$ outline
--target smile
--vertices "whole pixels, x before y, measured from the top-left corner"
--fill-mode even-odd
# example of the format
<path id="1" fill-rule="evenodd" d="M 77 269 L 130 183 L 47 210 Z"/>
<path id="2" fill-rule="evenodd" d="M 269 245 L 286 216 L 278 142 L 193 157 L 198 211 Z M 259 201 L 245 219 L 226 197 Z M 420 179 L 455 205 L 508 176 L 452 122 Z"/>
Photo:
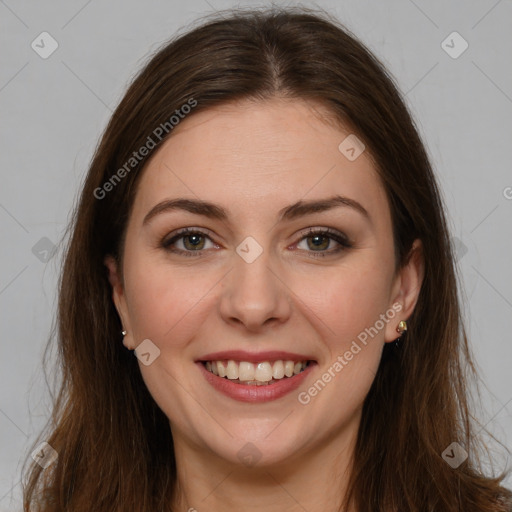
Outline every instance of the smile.
<path id="1" fill-rule="evenodd" d="M 258 386 L 265 385 L 270 385 L 283 379 L 287 379 L 299 374 L 307 368 L 310 361 L 279 360 L 254 363 L 247 361 L 237 361 L 232 360 L 217 360 L 207 361 L 203 363 L 207 371 L 219 377 L 227 379 L 237 384 Z"/>
<path id="2" fill-rule="evenodd" d="M 313 354 L 298 354 L 282 351 L 270 351 L 255 353 L 239 350 L 232 350 L 212 353 L 203 356 L 194 362 L 207 383 L 217 392 L 237 401 L 255 403 L 269 402 L 282 398 L 292 393 L 308 379 L 310 374 L 318 367 L 318 363 L 314 358 Z"/>

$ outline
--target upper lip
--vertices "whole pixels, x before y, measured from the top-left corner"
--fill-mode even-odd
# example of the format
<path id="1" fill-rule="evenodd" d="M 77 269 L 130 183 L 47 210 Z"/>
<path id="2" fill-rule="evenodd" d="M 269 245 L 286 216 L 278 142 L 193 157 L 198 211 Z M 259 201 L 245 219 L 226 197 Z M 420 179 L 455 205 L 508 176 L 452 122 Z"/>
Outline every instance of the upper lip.
<path id="1" fill-rule="evenodd" d="M 210 361 L 230 360 L 239 361 L 245 361 L 255 363 L 267 361 L 283 360 L 304 361 L 314 360 L 313 356 L 283 351 L 275 351 L 249 352 L 242 350 L 230 350 L 228 351 L 221 351 L 205 355 L 196 360 L 201 362 Z"/>

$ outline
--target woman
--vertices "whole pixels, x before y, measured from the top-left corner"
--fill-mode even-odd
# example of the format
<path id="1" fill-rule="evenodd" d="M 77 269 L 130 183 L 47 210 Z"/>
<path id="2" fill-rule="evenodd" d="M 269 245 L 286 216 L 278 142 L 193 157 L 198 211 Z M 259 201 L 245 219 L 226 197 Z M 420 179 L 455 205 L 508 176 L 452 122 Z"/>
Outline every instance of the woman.
<path id="1" fill-rule="evenodd" d="M 60 284 L 59 329 L 64 378 L 42 458 L 53 448 L 59 456 L 54 464 L 33 466 L 25 493 L 25 511 L 37 500 L 44 511 L 299 510 L 317 511 L 511 511 L 512 494 L 479 468 L 478 445 L 467 404 L 465 373 L 473 369 L 459 309 L 452 251 L 440 194 L 422 142 L 391 78 L 371 53 L 336 21 L 305 9 L 274 10 L 238 12 L 209 21 L 163 47 L 135 79 L 111 119 L 91 164 L 75 215 Z"/>

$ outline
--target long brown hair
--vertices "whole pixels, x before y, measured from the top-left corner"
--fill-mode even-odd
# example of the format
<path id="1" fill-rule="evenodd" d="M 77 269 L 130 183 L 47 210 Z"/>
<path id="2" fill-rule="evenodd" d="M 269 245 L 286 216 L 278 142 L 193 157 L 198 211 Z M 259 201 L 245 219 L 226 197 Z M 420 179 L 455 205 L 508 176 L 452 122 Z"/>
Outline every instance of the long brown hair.
<path id="1" fill-rule="evenodd" d="M 512 494 L 501 485 L 503 477 L 484 476 L 478 454 L 482 451 L 470 414 L 467 381 L 475 377 L 459 304 L 457 276 L 441 195 L 424 147 L 395 83 L 379 61 L 346 28 L 323 12 L 297 8 L 223 12 L 170 42 L 157 52 L 132 83 L 109 122 L 93 158 L 69 230 L 59 288 L 57 329 L 62 378 L 50 421 L 33 448 L 43 439 L 58 452 L 58 460 L 44 470 L 27 456 L 29 481 L 24 486 L 24 509 L 48 512 L 123 511 L 150 512 L 169 510 L 176 483 L 176 468 L 169 422 L 148 391 L 142 379 L 137 360 L 121 343 L 121 324 L 112 300 L 104 258 L 109 253 L 122 260 L 123 240 L 138 181 L 151 153 L 125 166 L 160 125 L 168 128 L 156 147 L 173 134 L 168 119 L 192 99 L 197 102 L 189 115 L 219 104 L 242 99 L 263 100 L 277 96 L 323 103 L 341 126 L 349 126 L 366 145 L 384 185 L 392 213 L 397 267 L 406 263 L 413 240 L 423 241 L 425 276 L 404 343 L 397 348 L 387 343 L 373 386 L 365 399 L 347 498 L 359 512 L 392 511 L 511 511 Z M 461 466 L 454 470 L 441 455 L 455 441 L 470 455 Z"/>

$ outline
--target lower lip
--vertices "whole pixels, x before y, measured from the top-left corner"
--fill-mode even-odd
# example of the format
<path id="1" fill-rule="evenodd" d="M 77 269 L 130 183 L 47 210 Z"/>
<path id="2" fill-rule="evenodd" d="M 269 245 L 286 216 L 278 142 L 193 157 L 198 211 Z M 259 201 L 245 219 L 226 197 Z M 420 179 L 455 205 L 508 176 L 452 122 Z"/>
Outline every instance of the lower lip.
<path id="1" fill-rule="evenodd" d="M 307 377 L 316 363 L 310 362 L 305 370 L 294 376 L 289 378 L 284 378 L 274 383 L 266 385 L 247 385 L 235 383 L 226 378 L 219 377 L 207 370 L 202 362 L 196 362 L 200 369 L 206 380 L 218 391 L 229 397 L 239 401 L 256 403 L 275 400 L 284 396 L 291 392 L 300 386 Z"/>

